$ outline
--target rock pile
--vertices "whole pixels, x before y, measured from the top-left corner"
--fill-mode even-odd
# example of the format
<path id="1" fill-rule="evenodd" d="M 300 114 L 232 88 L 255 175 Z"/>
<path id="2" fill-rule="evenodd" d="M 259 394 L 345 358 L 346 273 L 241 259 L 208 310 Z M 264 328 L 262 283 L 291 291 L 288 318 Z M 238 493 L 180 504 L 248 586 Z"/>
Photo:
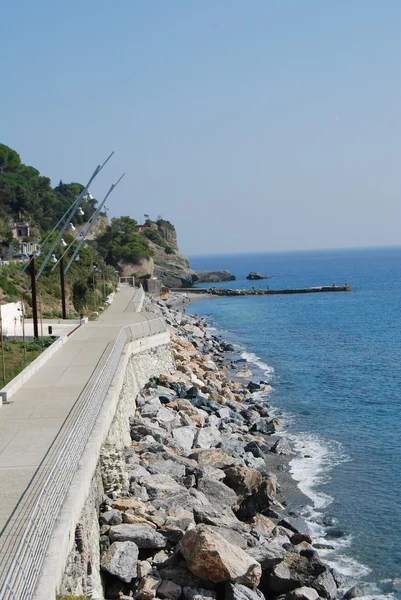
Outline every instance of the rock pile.
<path id="1" fill-rule="evenodd" d="M 276 476 L 268 471 L 269 457 L 291 454 L 291 447 L 281 438 L 273 442 L 267 437 L 276 431 L 277 423 L 270 413 L 266 402 L 257 399 L 251 394 L 264 386 L 263 382 L 250 385 L 227 377 L 227 362 L 223 355 L 229 346 L 211 334 L 200 319 L 184 315 L 159 304 L 151 309 L 163 315 L 171 329 L 171 343 L 178 370 L 173 374 L 163 374 L 149 382 L 137 399 L 137 412 L 130 420 L 132 446 L 125 449 L 126 466 L 129 471 L 129 495 L 121 498 L 112 492 L 104 498 L 100 514 L 101 567 L 104 577 L 106 599 L 121 598 L 187 600 L 261 600 L 279 597 L 285 600 L 315 600 L 320 597 L 333 600 L 338 593 L 335 573 L 319 559 L 311 537 L 297 526 L 286 513 Z"/>

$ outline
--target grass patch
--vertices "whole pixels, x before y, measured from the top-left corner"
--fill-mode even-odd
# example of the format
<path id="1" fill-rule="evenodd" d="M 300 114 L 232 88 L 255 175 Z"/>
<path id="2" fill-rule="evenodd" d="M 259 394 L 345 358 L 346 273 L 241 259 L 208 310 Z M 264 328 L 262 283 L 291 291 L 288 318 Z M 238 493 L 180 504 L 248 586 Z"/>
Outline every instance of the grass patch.
<path id="1" fill-rule="evenodd" d="M 15 377 L 28 365 L 32 362 L 48 347 L 52 344 L 54 340 L 48 337 L 45 337 L 34 340 L 25 342 L 25 353 L 24 350 L 24 341 L 10 340 L 4 342 L 4 357 L 6 376 L 6 380 L 4 381 L 3 376 L 2 365 L 0 371 L 0 380 L 3 385 L 5 385 Z"/>

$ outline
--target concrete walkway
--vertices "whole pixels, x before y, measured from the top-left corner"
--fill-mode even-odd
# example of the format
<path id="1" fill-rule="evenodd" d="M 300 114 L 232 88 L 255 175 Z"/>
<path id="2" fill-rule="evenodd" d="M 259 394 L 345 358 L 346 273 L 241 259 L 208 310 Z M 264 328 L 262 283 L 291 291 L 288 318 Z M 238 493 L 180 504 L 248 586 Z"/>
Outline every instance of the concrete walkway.
<path id="1" fill-rule="evenodd" d="M 62 347 L 12 398 L 13 403 L 0 406 L 0 587 L 11 558 L 15 551 L 41 483 L 44 479 L 54 456 L 59 450 L 60 442 L 68 433 L 63 425 L 97 366 L 109 351 L 123 326 L 155 318 L 151 313 L 133 313 L 131 303 L 134 292 L 133 288 L 123 286 L 111 306 L 95 320 L 79 328 Z"/>

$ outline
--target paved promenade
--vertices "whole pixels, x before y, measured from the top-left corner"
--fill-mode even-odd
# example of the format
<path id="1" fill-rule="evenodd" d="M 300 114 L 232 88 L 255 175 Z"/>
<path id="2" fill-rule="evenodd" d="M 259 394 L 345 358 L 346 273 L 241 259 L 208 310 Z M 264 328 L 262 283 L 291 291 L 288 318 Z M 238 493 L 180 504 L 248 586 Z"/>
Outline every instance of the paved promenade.
<path id="1" fill-rule="evenodd" d="M 134 313 L 131 304 L 135 289 L 124 286 L 116 295 L 113 303 L 97 320 L 80 327 L 44 366 L 12 396 L 12 403 L 0 406 L 0 584 L 18 543 L 41 484 L 44 480 L 68 432 L 65 423 L 67 417 L 74 408 L 81 393 L 97 367 L 104 360 L 123 326 L 155 318 L 151 313 Z"/>

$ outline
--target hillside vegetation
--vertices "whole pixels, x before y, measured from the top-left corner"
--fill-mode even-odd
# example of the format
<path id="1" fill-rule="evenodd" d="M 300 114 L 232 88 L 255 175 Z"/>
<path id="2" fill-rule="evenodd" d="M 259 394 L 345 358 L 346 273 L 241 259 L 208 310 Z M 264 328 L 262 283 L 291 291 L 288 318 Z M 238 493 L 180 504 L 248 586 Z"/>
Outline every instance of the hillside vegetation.
<path id="1" fill-rule="evenodd" d="M 159 216 L 154 222 L 146 214 L 144 224 L 139 227 L 137 221 L 129 216 L 114 217 L 109 224 L 107 217 L 103 213 L 101 231 L 94 229 L 93 239 L 79 249 L 80 260 L 73 262 L 66 276 L 66 287 L 68 311 L 72 314 L 89 312 L 104 302 L 104 296 L 114 288 L 117 281 L 116 269 L 122 276 L 133 275 L 144 278 L 150 277 L 157 271 L 158 276 L 171 267 L 175 272 L 189 267 L 188 259 L 179 253 L 177 243 L 175 228 L 170 222 Z M 10 302 L 23 298 L 29 310 L 30 302 L 30 280 L 28 272 L 21 272 L 24 265 L 9 258 L 15 253 L 21 252 L 21 242 L 35 242 L 40 244 L 72 204 L 84 187 L 81 183 L 65 183 L 61 181 L 53 188 L 50 178 L 42 175 L 36 168 L 24 164 L 16 151 L 0 143 L 0 257 L 8 260 L 9 264 L 0 266 L 0 300 Z M 46 267 L 38 281 L 38 291 L 43 314 L 55 316 L 59 314 L 61 299 L 59 269 L 50 263 Z M 83 215 L 76 213 L 72 220 L 76 228 L 75 235 L 91 217 L 97 206 L 97 200 L 88 195 L 80 204 Z M 21 218 L 30 220 L 30 235 L 23 238 L 13 238 L 13 223 Z M 57 231 L 41 249 L 40 255 L 35 258 L 36 268 L 40 267 L 42 261 Z M 71 232 L 66 231 L 62 237 L 67 243 L 74 242 Z M 75 247 L 74 243 L 64 259 L 66 263 Z M 62 246 L 55 250 L 56 258 L 60 257 L 62 250 Z"/>

